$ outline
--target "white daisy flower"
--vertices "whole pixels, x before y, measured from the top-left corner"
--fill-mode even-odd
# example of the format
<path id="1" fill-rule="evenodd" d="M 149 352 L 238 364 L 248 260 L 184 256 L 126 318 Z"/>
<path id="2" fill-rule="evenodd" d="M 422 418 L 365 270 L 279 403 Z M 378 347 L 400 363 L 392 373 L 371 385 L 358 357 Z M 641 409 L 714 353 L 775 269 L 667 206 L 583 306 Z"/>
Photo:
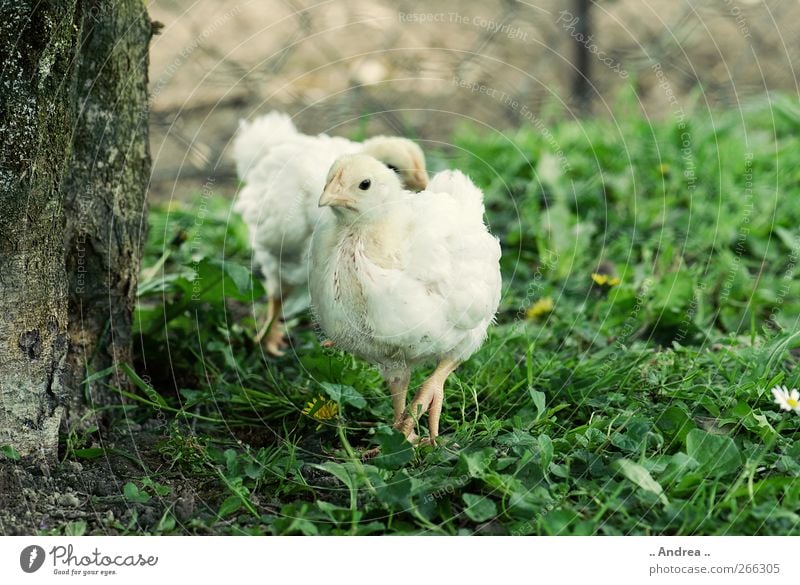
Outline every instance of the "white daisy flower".
<path id="1" fill-rule="evenodd" d="M 800 392 L 795 388 L 790 391 L 785 385 L 783 386 L 775 386 L 771 391 L 775 399 L 775 401 L 783 410 L 790 411 L 800 412 Z"/>

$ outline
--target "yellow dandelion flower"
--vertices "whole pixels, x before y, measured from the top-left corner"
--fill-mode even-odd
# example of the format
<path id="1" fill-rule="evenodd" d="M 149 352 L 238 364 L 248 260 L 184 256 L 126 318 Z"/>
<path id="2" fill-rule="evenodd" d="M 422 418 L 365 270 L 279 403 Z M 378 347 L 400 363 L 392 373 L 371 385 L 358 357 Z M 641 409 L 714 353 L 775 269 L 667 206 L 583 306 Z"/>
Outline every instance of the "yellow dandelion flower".
<path id="1" fill-rule="evenodd" d="M 591 276 L 592 280 L 599 286 L 606 286 L 611 287 L 619 285 L 621 281 L 620 278 L 606 274 L 592 273 Z"/>
<path id="2" fill-rule="evenodd" d="M 526 311 L 526 319 L 533 319 L 549 313 L 554 309 L 554 303 L 552 298 L 548 296 L 538 300 Z"/>
<path id="3" fill-rule="evenodd" d="M 323 396 L 318 396 L 308 403 L 306 407 L 302 412 L 306 415 L 320 422 L 330 420 L 336 417 L 338 413 L 338 405 L 334 402 L 327 399 Z"/>

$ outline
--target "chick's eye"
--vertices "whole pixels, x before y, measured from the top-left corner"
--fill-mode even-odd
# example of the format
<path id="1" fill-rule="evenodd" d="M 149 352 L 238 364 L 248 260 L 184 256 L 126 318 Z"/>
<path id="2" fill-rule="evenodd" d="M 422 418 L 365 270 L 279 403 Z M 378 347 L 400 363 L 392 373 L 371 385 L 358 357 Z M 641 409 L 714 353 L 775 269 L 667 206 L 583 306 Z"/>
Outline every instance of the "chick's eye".
<path id="1" fill-rule="evenodd" d="M 393 165 L 389 164 L 385 165 L 391 170 L 397 174 L 399 174 L 399 168 Z"/>
<path id="2" fill-rule="evenodd" d="M 371 185 L 371 180 L 369 179 L 364 179 L 358 186 L 360 190 L 364 190 L 365 191 L 369 189 Z"/>

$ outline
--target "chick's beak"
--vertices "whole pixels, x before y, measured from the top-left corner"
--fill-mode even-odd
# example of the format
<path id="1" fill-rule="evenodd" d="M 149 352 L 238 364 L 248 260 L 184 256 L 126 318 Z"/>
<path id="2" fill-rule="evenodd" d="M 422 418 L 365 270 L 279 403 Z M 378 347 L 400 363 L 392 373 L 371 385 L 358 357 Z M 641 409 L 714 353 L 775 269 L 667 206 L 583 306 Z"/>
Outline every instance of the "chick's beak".
<path id="1" fill-rule="evenodd" d="M 332 178 L 325 187 L 318 203 L 319 207 L 323 207 L 327 206 L 332 207 L 348 207 L 351 203 L 344 193 L 345 189 L 341 179 L 341 172 Z"/>
<path id="2" fill-rule="evenodd" d="M 324 190 L 318 203 L 319 207 L 323 207 L 327 206 L 334 207 L 343 205 L 345 202 L 343 199 L 341 186 L 329 183 Z"/>

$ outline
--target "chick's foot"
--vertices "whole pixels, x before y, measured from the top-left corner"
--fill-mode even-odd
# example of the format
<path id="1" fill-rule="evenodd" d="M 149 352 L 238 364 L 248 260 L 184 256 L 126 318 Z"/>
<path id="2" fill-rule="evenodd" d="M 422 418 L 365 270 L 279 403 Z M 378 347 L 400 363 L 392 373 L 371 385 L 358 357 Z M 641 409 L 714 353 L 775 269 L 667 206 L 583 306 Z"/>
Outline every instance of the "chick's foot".
<path id="1" fill-rule="evenodd" d="M 409 406 L 405 411 L 402 419 L 394 425 L 396 429 L 400 430 L 411 443 L 418 444 L 424 444 L 435 445 L 438 433 L 444 394 L 444 384 L 447 378 L 458 366 L 458 362 L 450 359 L 443 359 L 433 373 L 422 385 Z M 419 441 L 415 431 L 419 420 L 426 411 L 428 415 L 429 436 Z"/>
<path id="2" fill-rule="evenodd" d="M 288 344 L 285 334 L 283 324 L 277 320 L 273 322 L 273 323 L 262 341 L 262 346 L 267 353 L 275 357 L 280 357 L 286 354 L 283 350 Z"/>
<path id="3" fill-rule="evenodd" d="M 280 298 L 271 298 L 268 305 L 266 319 L 264 325 L 254 338 L 254 342 L 259 343 L 267 354 L 276 357 L 280 357 L 284 355 L 283 348 L 287 347 L 288 344 L 286 339 L 284 326 L 281 320 L 282 302 Z"/>

